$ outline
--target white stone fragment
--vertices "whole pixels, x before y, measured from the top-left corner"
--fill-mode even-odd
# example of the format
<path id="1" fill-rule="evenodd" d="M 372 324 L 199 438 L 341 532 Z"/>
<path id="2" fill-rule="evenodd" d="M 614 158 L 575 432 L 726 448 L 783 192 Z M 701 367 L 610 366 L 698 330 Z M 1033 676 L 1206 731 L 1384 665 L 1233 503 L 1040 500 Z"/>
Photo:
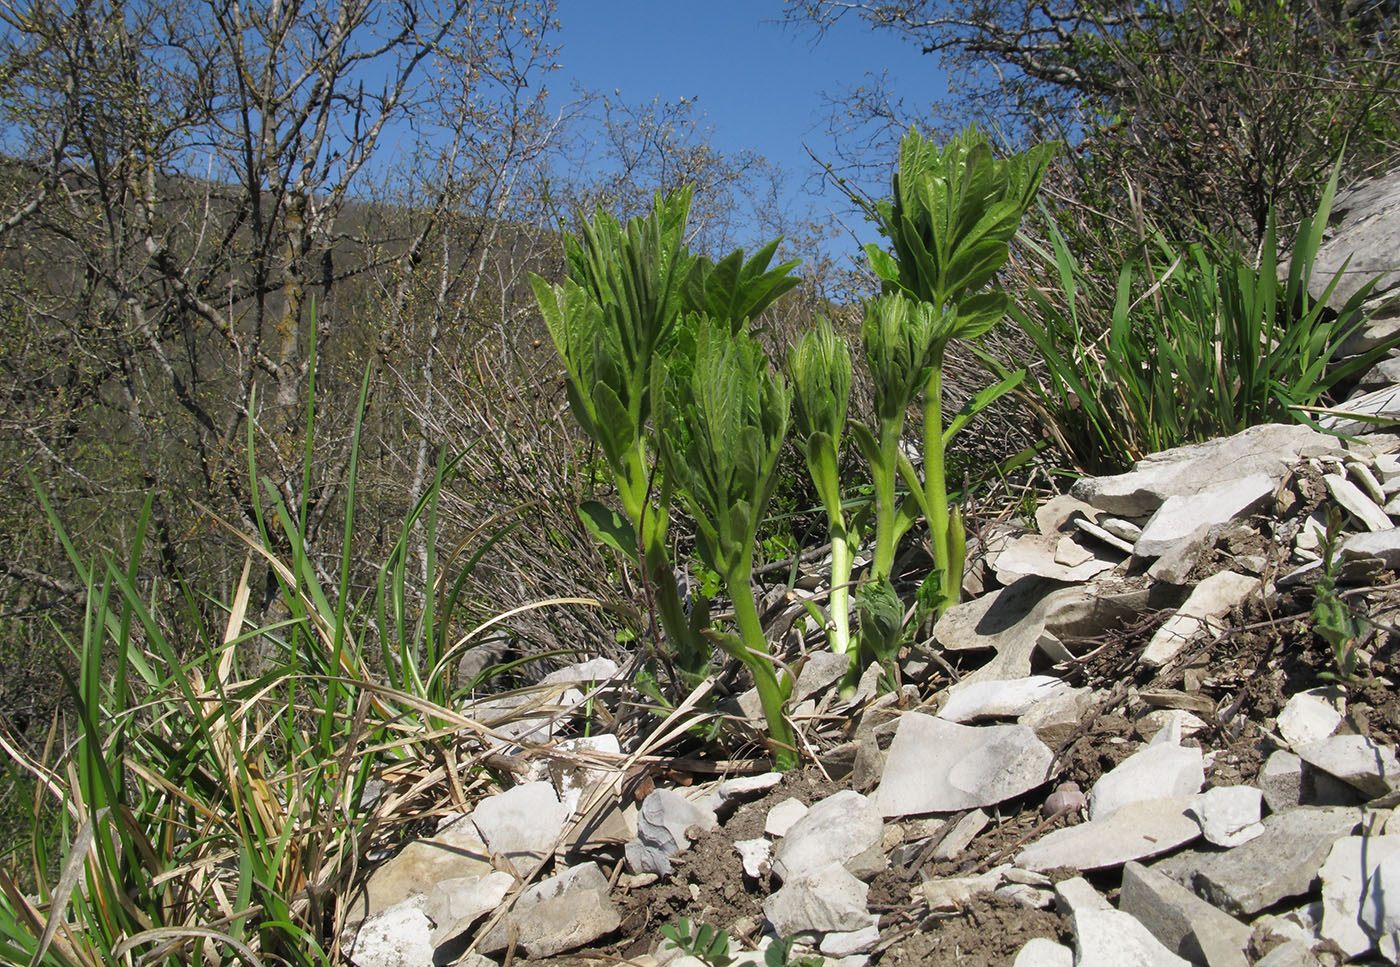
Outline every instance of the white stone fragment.
<path id="1" fill-rule="evenodd" d="M 1028 846 L 1015 856 L 1015 864 L 1019 867 L 1043 871 L 1063 866 L 1083 870 L 1120 866 L 1130 860 L 1138 860 L 1167 852 L 1200 836 L 1200 827 L 1185 811 L 1191 797 L 1182 796 L 1168 799 L 1155 799 L 1129 803 L 1116 810 L 1108 818 L 1056 830 Z"/>
<path id="2" fill-rule="evenodd" d="M 1201 749 L 1162 742 L 1150 745 L 1129 757 L 1096 781 L 1089 794 L 1090 820 L 1102 820 L 1127 803 L 1146 800 L 1195 795 L 1204 783 L 1204 765 Z"/>
<path id="3" fill-rule="evenodd" d="M 1046 781 L 1054 755 L 1028 727 L 1017 725 L 975 727 L 959 725 L 913 711 L 902 716 L 888 754 L 884 774 L 875 798 L 880 814 L 887 817 L 924 813 L 948 812 L 993 805 L 1022 794 Z"/>
<path id="4" fill-rule="evenodd" d="M 1046 938 L 1034 938 L 1026 943 L 1018 953 L 1012 967 L 1073 967 L 1073 950 Z"/>
<path id="5" fill-rule="evenodd" d="M 792 826 L 808 812 L 808 806 L 795 798 L 789 797 L 769 809 L 765 820 L 764 833 L 775 838 L 784 836 Z"/>
<path id="6" fill-rule="evenodd" d="M 1180 542 L 1189 538 L 1203 525 L 1222 524 L 1238 519 L 1262 504 L 1273 492 L 1275 484 L 1269 475 L 1261 472 L 1225 482 L 1189 496 L 1169 496 L 1147 522 L 1134 546 L 1134 554 L 1143 558 L 1158 557 Z"/>
<path id="7" fill-rule="evenodd" d="M 1350 461 L 1347 465 L 1347 471 L 1358 487 L 1379 506 L 1387 502 L 1387 497 L 1380 482 L 1365 464 L 1355 461 Z"/>
<path id="8" fill-rule="evenodd" d="M 478 802 L 472 814 L 473 821 L 492 853 L 501 853 L 509 859 L 520 876 L 529 877 L 550 856 L 570 814 L 569 808 L 560 801 L 550 781 L 535 781 L 516 786 Z"/>
<path id="9" fill-rule="evenodd" d="M 948 700 L 938 712 L 936 717 L 959 723 L 965 723 L 988 718 L 1014 718 L 1026 712 L 1040 702 L 1071 688 L 1058 677 L 1039 675 L 1005 681 L 981 681 L 950 689 Z"/>
<path id="10" fill-rule="evenodd" d="M 1294 749 L 1320 742 L 1333 734 L 1342 720 L 1345 709 L 1345 694 L 1341 689 L 1334 687 L 1316 688 L 1293 695 L 1277 717 L 1277 727 L 1284 740 Z"/>
<path id="11" fill-rule="evenodd" d="M 1367 496 L 1354 484 L 1340 474 L 1324 474 L 1324 480 L 1329 492 L 1337 502 L 1355 517 L 1370 531 L 1377 532 L 1390 529 L 1395 526 L 1383 509 Z"/>
<path id="12" fill-rule="evenodd" d="M 423 910 L 436 926 L 432 934 L 431 942 L 435 948 L 466 930 L 478 919 L 496 908 L 515 884 L 515 877 L 500 870 L 481 876 L 453 878 L 440 881 L 428 896 Z"/>
<path id="13" fill-rule="evenodd" d="M 745 875 L 755 879 L 761 879 L 768 871 L 773 842 L 765 838 L 757 838 L 745 840 L 735 841 L 733 845 L 740 856 Z"/>
<path id="14" fill-rule="evenodd" d="M 867 859 L 866 855 L 880 846 L 884 827 L 880 813 L 870 799 L 852 790 L 842 790 L 816 803 L 791 826 L 775 848 L 772 866 L 773 872 L 784 881 L 819 869 L 828 864 L 849 864 L 859 859 L 864 863 Z"/>
<path id="15" fill-rule="evenodd" d="M 1349 784 L 1370 798 L 1378 798 L 1400 788 L 1400 763 L 1393 748 L 1381 745 L 1362 735 L 1334 735 L 1327 739 L 1295 750 L 1305 762 Z"/>
<path id="16" fill-rule="evenodd" d="M 1148 667 L 1158 667 L 1171 660 L 1197 636 L 1215 633 L 1221 628 L 1217 620 L 1229 612 L 1262 586 L 1259 578 L 1226 570 L 1212 575 L 1199 583 L 1179 609 L 1159 627 L 1140 659 Z"/>
<path id="17" fill-rule="evenodd" d="M 1174 954 L 1165 947 L 1134 917 L 1118 910 L 1088 910 L 1075 914 L 1073 921 L 1076 945 L 1075 967 L 1190 967 L 1190 962 Z"/>
<path id="18" fill-rule="evenodd" d="M 839 931 L 829 932 L 824 935 L 819 946 L 819 952 L 828 957 L 842 958 L 865 953 L 873 949 L 880 939 L 878 926 L 873 925 L 854 931 Z"/>
<path id="19" fill-rule="evenodd" d="M 777 935 L 786 936 L 805 931 L 855 931 L 878 925 L 878 917 L 867 910 L 868 887 L 836 862 L 790 880 L 762 903 L 763 912 Z"/>
<path id="20" fill-rule="evenodd" d="M 1321 937 L 1336 943 L 1350 959 L 1378 948 L 1392 963 L 1396 962 L 1397 943 L 1400 939 L 1400 836 L 1351 836 L 1337 839 L 1319 873 L 1323 886 L 1323 917 L 1320 930 Z"/>
<path id="21" fill-rule="evenodd" d="M 424 912 L 425 897 L 421 893 L 396 904 L 367 919 L 360 927 L 351 950 L 351 958 L 357 967 L 432 967 L 434 947 L 431 941 L 432 923 Z"/>
<path id="22" fill-rule="evenodd" d="M 1264 830 L 1261 820 L 1263 796 L 1261 790 L 1250 786 L 1238 785 L 1212 788 L 1192 798 L 1189 808 L 1200 823 L 1205 840 L 1215 845 L 1225 847 L 1238 846 L 1263 834 Z"/>

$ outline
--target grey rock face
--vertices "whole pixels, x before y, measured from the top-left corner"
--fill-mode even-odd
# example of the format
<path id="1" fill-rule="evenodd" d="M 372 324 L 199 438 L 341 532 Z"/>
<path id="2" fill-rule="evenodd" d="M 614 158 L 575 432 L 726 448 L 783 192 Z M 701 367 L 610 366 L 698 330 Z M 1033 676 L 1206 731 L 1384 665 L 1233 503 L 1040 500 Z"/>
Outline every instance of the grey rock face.
<path id="1" fill-rule="evenodd" d="M 1243 575 L 1227 570 L 1210 576 L 1200 582 L 1175 614 L 1168 618 L 1156 632 L 1141 657 L 1142 662 L 1150 667 L 1158 667 L 1171 660 L 1195 638 L 1218 630 L 1220 626 L 1215 620 L 1227 614 L 1250 595 L 1261 588 L 1260 579 L 1249 575 Z"/>
<path id="2" fill-rule="evenodd" d="M 1142 458 L 1128 473 L 1112 476 L 1080 479 L 1071 489 L 1071 495 L 1109 513 L 1130 517 L 1146 516 L 1156 511 L 1169 496 L 1190 496 L 1229 481 L 1264 472 L 1276 485 L 1300 457 L 1328 453 L 1340 455 L 1344 452 L 1336 439 L 1301 425 L 1268 424 L 1252 427 L 1230 437 L 1176 448 Z"/>
<path id="3" fill-rule="evenodd" d="M 915 712 L 902 716 L 887 757 L 885 771 L 876 796 L 877 808 L 886 817 L 935 812 L 952 812 L 1000 803 L 1044 783 L 1054 755 L 1029 728 L 1017 725 L 969 727 Z"/>
<path id="4" fill-rule="evenodd" d="M 415 894 L 429 895 L 440 881 L 453 878 L 483 876 L 492 872 L 489 849 L 469 816 L 448 817 L 433 837 L 414 841 L 374 871 L 369 880 L 359 918 L 372 916 Z"/>
<path id="5" fill-rule="evenodd" d="M 1361 811 L 1347 807 L 1299 807 L 1266 817 L 1264 834 L 1238 847 L 1221 853 L 1187 852 L 1153 865 L 1153 869 L 1185 885 L 1225 912 L 1240 916 L 1253 914 L 1285 898 L 1306 894 L 1313 887 L 1318 871 L 1337 838 L 1350 834 L 1361 820 Z"/>
<path id="6" fill-rule="evenodd" d="M 1238 785 L 1215 787 L 1192 798 L 1190 810 L 1200 823 L 1205 839 L 1214 845 L 1225 847 L 1236 847 L 1264 833 L 1264 828 L 1260 820 L 1262 808 L 1262 791 L 1254 787 Z"/>
<path id="7" fill-rule="evenodd" d="M 1276 483 L 1269 475 L 1261 472 L 1225 482 L 1190 495 L 1174 495 L 1167 498 L 1147 522 L 1133 547 L 1134 555 L 1144 558 L 1157 558 L 1185 541 L 1190 540 L 1200 527 L 1221 524 L 1236 520 L 1259 508 L 1273 492 Z"/>
<path id="8" fill-rule="evenodd" d="M 1370 279 L 1381 276 L 1375 294 L 1390 290 L 1400 283 L 1400 237 L 1400 173 L 1392 172 L 1367 180 L 1338 193 L 1331 214 L 1341 220 L 1334 233 L 1318 247 L 1308 291 L 1319 299 L 1338 272 L 1343 272 L 1327 304 L 1337 310 Z"/>
<path id="9" fill-rule="evenodd" d="M 1136 862 L 1130 862 L 1124 868 L 1119 900 L 1119 909 L 1134 916 L 1168 949 L 1194 963 L 1205 964 L 1209 967 L 1248 967 L 1245 952 L 1250 942 L 1251 928 L 1207 903 L 1178 883 Z"/>

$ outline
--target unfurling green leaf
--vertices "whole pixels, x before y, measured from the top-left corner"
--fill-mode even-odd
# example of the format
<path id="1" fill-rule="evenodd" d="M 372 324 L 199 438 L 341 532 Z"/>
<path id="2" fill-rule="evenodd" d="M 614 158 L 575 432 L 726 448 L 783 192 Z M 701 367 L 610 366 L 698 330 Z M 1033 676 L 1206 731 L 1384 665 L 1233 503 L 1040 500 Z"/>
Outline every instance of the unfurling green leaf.
<path id="1" fill-rule="evenodd" d="M 690 311 L 707 314 L 728 324 L 731 332 L 737 334 L 781 296 L 799 284 L 799 279 L 789 274 L 801 261 L 794 260 L 781 264 L 769 271 L 768 266 L 782 239 L 774 239 L 744 262 L 744 250 L 738 249 L 716 263 L 700 256 L 685 287 Z"/>
<path id="2" fill-rule="evenodd" d="M 586 501 L 578 507 L 580 518 L 595 539 L 621 553 L 635 565 L 640 566 L 638 538 L 634 527 L 619 513 L 596 501 Z"/>

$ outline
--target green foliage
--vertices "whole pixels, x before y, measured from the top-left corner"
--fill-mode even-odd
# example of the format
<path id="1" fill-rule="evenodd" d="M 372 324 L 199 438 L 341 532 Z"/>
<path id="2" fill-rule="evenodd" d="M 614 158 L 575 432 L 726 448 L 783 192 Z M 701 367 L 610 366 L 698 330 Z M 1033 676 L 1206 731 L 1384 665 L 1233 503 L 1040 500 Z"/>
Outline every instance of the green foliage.
<path id="1" fill-rule="evenodd" d="M 1048 143 L 1004 159 L 996 159 L 984 135 L 971 126 L 940 149 L 912 128 L 902 140 L 891 198 L 863 205 L 889 243 L 890 252 L 870 244 L 866 253 L 887 294 L 868 309 L 862 338 L 874 383 L 878 431 L 858 431 L 855 438 L 871 466 L 876 492 L 876 554 L 872 574 L 889 578 L 895 544 L 919 511 L 927 518 L 941 590 L 935 612 L 940 613 L 960 599 L 965 539 L 959 512 L 949 508 L 943 452 L 954 435 L 978 412 L 1015 387 L 1024 373 L 1005 373 L 998 383 L 973 396 L 949 427 L 943 426 L 942 369 L 947 344 L 953 339 L 976 340 L 1004 318 L 1012 299 L 992 282 L 1009 257 L 1009 244 L 1034 198 L 1056 146 Z M 904 413 L 922 392 L 924 411 L 924 473 L 922 481 L 898 449 Z M 893 492 L 898 475 L 910 485 L 910 496 L 896 509 Z"/>
<path id="2" fill-rule="evenodd" d="M 708 967 L 759 967 L 754 960 L 737 961 L 729 952 L 730 939 L 726 931 L 704 922 L 694 929 L 687 918 L 681 916 L 674 925 L 670 924 L 661 926 L 661 933 L 679 950 L 702 961 Z M 770 942 L 764 953 L 764 967 L 819 967 L 825 961 L 821 956 L 812 955 L 792 959 L 793 938 L 780 938 Z"/>
<path id="3" fill-rule="evenodd" d="M 854 552 L 859 536 L 847 521 L 839 473 L 841 440 L 845 429 L 852 378 L 852 357 L 845 337 L 838 336 L 828 318 L 820 318 L 816 327 L 803 334 L 790 350 L 786 367 L 793 387 L 793 414 L 797 441 L 826 514 L 832 550 L 830 606 L 831 622 L 829 643 L 835 654 L 850 654 L 849 588 Z"/>
<path id="4" fill-rule="evenodd" d="M 723 576 L 734 607 L 742 638 L 717 637 L 723 648 L 750 669 L 759 690 L 777 768 L 786 769 L 796 765 L 795 744 L 781 706 L 791 683 L 781 684 L 761 628 L 750 582 L 757 529 L 777 481 L 776 469 L 788 426 L 790 393 L 781 374 L 773 372 L 759 343 L 745 332 L 733 333 L 727 323 L 705 315 L 688 317 L 679 345 L 666 368 L 654 371 L 655 424 L 664 468 L 695 522 L 699 557 Z"/>
<path id="5" fill-rule="evenodd" d="M 1027 238 L 1027 247 L 1055 281 L 1027 293 L 1025 306 L 1013 309 L 1012 317 L 1036 346 L 1044 362 L 1024 391 L 1064 456 L 1075 468 L 1092 473 L 1119 472 L 1144 454 L 1235 432 L 1260 422 L 1297 420 L 1298 407 L 1315 407 L 1333 388 L 1355 377 L 1400 342 L 1395 338 L 1339 365 L 1330 365 L 1344 337 L 1367 322 L 1362 307 L 1372 288 L 1364 285 L 1335 316 L 1325 305 L 1341 273 L 1315 301 L 1307 289 L 1336 188 L 1339 166 L 1335 166 L 1314 215 L 1301 223 L 1285 276 L 1279 276 L 1279 244 L 1270 218 L 1256 267 L 1246 262 L 1234 244 L 1215 239 L 1178 250 L 1157 235 L 1155 253 L 1122 264 L 1111 296 L 1074 257 L 1063 235 L 1049 223 L 1049 250 Z"/>
<path id="6" fill-rule="evenodd" d="M 568 278 L 558 286 L 531 275 L 535 297 L 568 373 L 567 392 L 572 412 L 585 432 L 598 444 L 615 478 L 624 515 L 618 517 L 599 504 L 585 503 L 580 516 L 596 538 L 642 566 L 685 685 L 693 688 L 706 674 L 710 663 L 710 647 L 690 628 L 685 616 L 667 544 L 671 490 L 665 475 L 656 480 L 654 450 L 648 444 L 653 370 L 673 345 L 697 259 L 685 249 L 684 235 L 691 194 L 688 188 L 656 200 L 650 215 L 631 219 L 625 226 L 600 208 L 576 235 L 564 236 Z"/>
<path id="7" fill-rule="evenodd" d="M 1366 629 L 1365 622 L 1356 616 L 1348 604 L 1338 592 L 1336 582 L 1340 569 L 1340 561 L 1336 553 L 1337 545 L 1344 519 L 1343 511 L 1336 507 L 1330 507 L 1328 512 L 1325 532 L 1322 539 L 1323 564 L 1320 575 L 1314 587 L 1314 602 L 1311 612 L 1314 632 L 1327 643 L 1333 657 L 1335 672 L 1323 673 L 1322 677 L 1350 683 L 1356 680 L 1361 658 L 1360 640 Z"/>

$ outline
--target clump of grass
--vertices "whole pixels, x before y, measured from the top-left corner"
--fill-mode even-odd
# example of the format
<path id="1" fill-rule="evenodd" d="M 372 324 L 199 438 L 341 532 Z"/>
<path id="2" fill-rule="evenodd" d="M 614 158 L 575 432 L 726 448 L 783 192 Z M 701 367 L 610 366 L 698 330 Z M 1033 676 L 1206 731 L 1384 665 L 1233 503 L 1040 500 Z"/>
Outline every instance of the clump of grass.
<path id="1" fill-rule="evenodd" d="M 148 500 L 127 555 L 84 558 L 45 499 L 49 522 L 86 590 L 82 629 L 69 641 L 77 672 L 67 680 L 76 714 L 36 757 L 1 739 L 6 751 L 60 810 L 55 829 L 35 821 L 26 871 L 0 868 L 0 961 L 89 967 L 133 961 L 158 964 L 241 962 L 256 965 L 325 965 L 340 962 L 339 941 L 350 895 L 372 841 L 404 811 L 430 805 L 404 790 L 439 787 L 460 804 L 483 772 L 484 748 L 462 750 L 459 733 L 482 727 L 452 710 L 450 625 L 463 575 L 444 575 L 437 562 L 436 501 L 454 466 L 446 458 L 410 516 L 369 597 L 352 597 L 350 580 L 359 440 L 367 383 L 362 388 L 346 487 L 346 519 L 336 585 L 326 585 L 312 565 L 304 538 L 307 507 L 290 508 L 256 470 L 249 450 L 258 535 L 239 534 L 249 552 L 218 627 L 204 620 L 206 602 L 193 585 L 182 588 L 183 625 L 194 628 L 194 640 L 172 640 L 169 617 L 137 581 L 152 507 Z M 275 574 L 287 618 L 256 626 L 248 614 L 255 560 Z M 418 526 L 429 550 L 421 587 L 405 566 L 406 550 Z M 371 672 L 369 656 L 377 643 L 388 681 Z M 306 458 L 310 462 L 316 412 L 308 406 Z M 383 782 L 395 795 L 372 796 L 370 781 Z M 26 879 L 39 885 L 32 895 L 19 888 Z"/>

